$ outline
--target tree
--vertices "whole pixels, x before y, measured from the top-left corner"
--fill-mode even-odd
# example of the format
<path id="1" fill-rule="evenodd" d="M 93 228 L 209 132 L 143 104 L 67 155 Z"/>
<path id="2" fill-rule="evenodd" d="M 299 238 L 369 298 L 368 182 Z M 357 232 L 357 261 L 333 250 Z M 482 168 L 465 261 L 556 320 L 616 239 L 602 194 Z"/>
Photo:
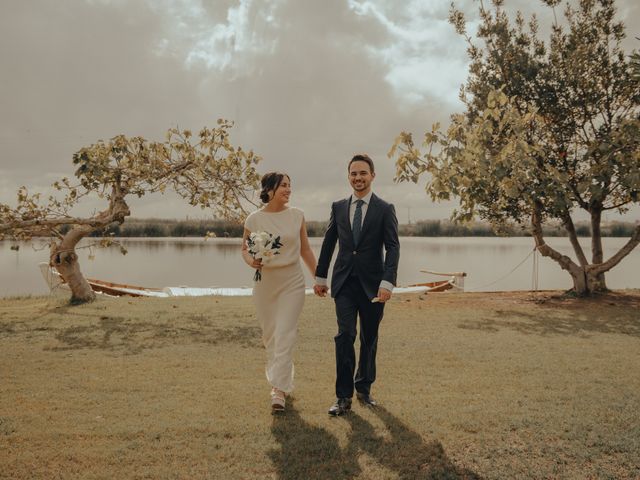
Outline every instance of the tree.
<path id="1" fill-rule="evenodd" d="M 73 154 L 76 184 L 65 178 L 53 184 L 54 189 L 63 193 L 63 199 L 51 194 L 44 202 L 40 193 L 30 194 L 24 185 L 18 190 L 16 207 L 0 203 L 0 240 L 7 237 L 19 240 L 29 240 L 34 236 L 50 236 L 50 265 L 56 268 L 72 291 L 71 303 L 80 303 L 93 300 L 95 295 L 80 270 L 76 248 L 80 240 L 90 234 L 124 222 L 130 211 L 125 198 L 131 195 L 139 197 L 171 188 L 192 205 L 212 209 L 216 216 L 235 220 L 245 213 L 245 205 L 252 202 L 259 178 L 254 167 L 261 159 L 252 152 L 232 146 L 229 140 L 230 121 L 219 120 L 216 128 L 203 128 L 194 142 L 190 130 L 168 129 L 165 142 L 153 142 L 140 137 L 117 136 L 106 142 L 100 141 Z M 73 215 L 72 210 L 86 197 L 93 194 L 103 198 L 108 204 L 107 209 L 87 217 Z M 111 243 L 107 238 L 103 243 Z"/>
<path id="2" fill-rule="evenodd" d="M 640 53 L 636 51 L 631 54 L 631 60 L 633 69 L 633 73 L 636 80 L 640 82 Z M 640 41 L 640 38 L 636 38 L 639 39 Z"/>
<path id="3" fill-rule="evenodd" d="M 602 214 L 606 211 L 626 212 L 638 199 L 640 188 L 640 84 L 634 76 L 630 58 L 623 52 L 624 25 L 616 20 L 613 0 L 580 0 L 577 8 L 565 6 L 565 27 L 554 21 L 548 44 L 538 39 L 538 24 L 534 15 L 527 24 L 519 11 L 512 22 L 503 7 L 503 0 L 493 0 L 492 10 L 487 9 L 481 0 L 479 8 L 481 22 L 476 36 L 485 46 L 477 47 L 466 32 L 466 22 L 463 14 L 452 6 L 450 21 L 466 39 L 471 62 L 467 82 L 461 90 L 461 98 L 467 110 L 451 117 L 451 125 L 443 132 L 437 123 L 425 136 L 424 151 L 415 146 L 411 134 L 402 131 L 388 155 L 396 158 L 396 180 L 417 182 L 423 174 L 431 176 L 424 187 L 433 200 L 460 198 L 460 208 L 453 213 L 453 220 L 464 221 L 477 217 L 490 221 L 497 230 L 511 222 L 529 226 L 539 252 L 555 261 L 572 276 L 574 292 L 580 295 L 606 290 L 605 273 L 619 263 L 640 241 L 640 225 L 636 228 L 628 242 L 611 258 L 604 260 L 601 233 Z M 571 259 L 546 244 L 542 231 L 543 221 L 559 219 L 567 232 L 577 260 Z M 580 210 L 587 212 L 591 223 L 591 262 L 577 239 L 573 217 Z M 555 16 L 558 0 L 544 0 Z"/>

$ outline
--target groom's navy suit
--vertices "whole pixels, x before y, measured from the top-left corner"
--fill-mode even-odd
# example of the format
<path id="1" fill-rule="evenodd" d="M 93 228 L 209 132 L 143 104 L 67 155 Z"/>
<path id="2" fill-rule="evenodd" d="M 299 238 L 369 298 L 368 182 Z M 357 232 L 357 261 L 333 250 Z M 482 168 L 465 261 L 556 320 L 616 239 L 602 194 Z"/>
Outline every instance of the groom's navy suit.
<path id="1" fill-rule="evenodd" d="M 351 197 L 332 203 L 330 218 L 322 245 L 315 277 L 326 279 L 336 243 L 339 247 L 330 283 L 331 295 L 335 301 L 338 326 L 338 333 L 335 338 L 337 371 L 336 394 L 338 398 L 352 398 L 354 387 L 359 393 L 369 394 L 376 375 L 375 364 L 379 324 L 383 317 L 384 303 L 371 303 L 383 281 L 395 286 L 399 257 L 398 225 L 393 205 L 372 194 L 362 224 L 361 232 L 355 245 L 350 217 Z M 357 332 L 356 324 L 358 313 L 360 317 L 360 351 L 357 373 L 355 369 L 355 355 L 354 344 Z"/>

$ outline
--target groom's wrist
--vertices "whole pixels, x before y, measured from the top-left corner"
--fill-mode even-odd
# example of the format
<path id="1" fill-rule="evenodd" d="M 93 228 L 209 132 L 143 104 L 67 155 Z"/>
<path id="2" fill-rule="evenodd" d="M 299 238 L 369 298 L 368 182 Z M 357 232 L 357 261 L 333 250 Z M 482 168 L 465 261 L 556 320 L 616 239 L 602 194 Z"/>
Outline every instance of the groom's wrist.
<path id="1" fill-rule="evenodd" d="M 327 279 L 325 278 L 319 277 L 315 277 L 315 281 L 316 285 L 323 286 L 327 286 Z"/>
<path id="2" fill-rule="evenodd" d="M 387 281 L 383 280 L 382 280 L 379 286 L 379 288 L 381 288 L 391 291 L 389 292 L 393 292 L 394 286 L 393 284 Z"/>

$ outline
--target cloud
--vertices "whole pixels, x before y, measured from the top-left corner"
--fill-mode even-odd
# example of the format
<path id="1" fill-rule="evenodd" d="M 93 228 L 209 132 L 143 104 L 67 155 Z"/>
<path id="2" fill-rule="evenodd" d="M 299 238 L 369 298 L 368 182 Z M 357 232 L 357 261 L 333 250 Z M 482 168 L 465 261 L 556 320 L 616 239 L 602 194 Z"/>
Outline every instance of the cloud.
<path id="1" fill-rule="evenodd" d="M 447 205 L 433 205 L 419 186 L 393 183 L 394 164 L 385 157 L 396 135 L 403 130 L 413 132 L 418 140 L 434 121 L 446 121 L 451 112 L 460 109 L 456 94 L 466 77 L 467 59 L 464 43 L 447 22 L 449 0 L 160 0 L 79 0 L 63 2 L 32 0 L 3 4 L 0 20 L 0 151 L 0 201 L 12 202 L 18 185 L 47 186 L 58 171 L 72 176 L 71 154 L 84 146 L 120 133 L 160 140 L 170 126 L 197 129 L 222 117 L 236 121 L 230 140 L 263 156 L 260 171 L 285 170 L 292 176 L 295 203 L 306 211 L 308 219 L 325 219 L 330 201 L 347 194 L 346 164 L 354 152 L 368 152 L 377 163 L 376 189 L 398 207 L 398 212 L 411 210 L 413 218 L 444 218 Z M 137 199 L 132 205 L 133 215 L 175 217 L 208 215 L 172 196 Z M 456 1 L 474 22 L 477 2 Z M 626 0 L 620 8 L 636 12 L 636 3 Z M 518 0 L 514 5 L 532 9 L 529 2 Z M 627 21 L 638 24 L 635 15 Z"/>
<path id="2" fill-rule="evenodd" d="M 460 107 L 458 96 L 459 88 L 466 76 L 468 65 L 465 52 L 466 46 L 463 39 L 457 37 L 448 20 L 448 2 L 424 2 L 414 0 L 402 3 L 368 0 L 348 0 L 349 6 L 355 14 L 379 23 L 388 33 L 390 41 L 382 45 L 371 45 L 367 49 L 371 56 L 385 66 L 387 72 L 384 78 L 393 87 L 395 95 L 411 104 L 420 104 L 436 98 L 446 103 L 451 107 Z"/>
<path id="3" fill-rule="evenodd" d="M 204 66 L 206 68 L 242 76 L 251 74 L 256 66 L 255 57 L 272 53 L 275 47 L 275 38 L 274 33 L 278 26 L 277 11 L 283 1 L 241 0 L 236 4 L 232 2 L 218 2 L 218 8 L 209 8 L 201 2 L 186 0 L 165 0 L 160 2 L 148 1 L 149 7 L 157 14 L 164 18 L 165 37 L 158 44 L 156 51 L 159 55 L 168 54 L 183 58 L 186 65 L 192 67 Z"/>

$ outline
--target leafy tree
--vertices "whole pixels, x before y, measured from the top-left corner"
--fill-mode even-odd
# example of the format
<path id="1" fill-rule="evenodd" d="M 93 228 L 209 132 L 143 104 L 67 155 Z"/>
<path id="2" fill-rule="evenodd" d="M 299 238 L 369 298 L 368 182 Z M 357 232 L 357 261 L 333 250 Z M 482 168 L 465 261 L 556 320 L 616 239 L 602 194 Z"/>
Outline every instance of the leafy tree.
<path id="1" fill-rule="evenodd" d="M 452 5 L 450 21 L 466 39 L 471 62 L 467 83 L 461 90 L 461 98 L 466 108 L 465 112 L 452 115 L 450 127 L 444 132 L 437 123 L 426 135 L 423 148 L 415 147 L 411 134 L 402 132 L 388 155 L 396 158 L 397 180 L 417 182 L 422 175 L 429 175 L 426 190 L 433 200 L 459 198 L 461 207 L 453 213 L 453 220 L 464 221 L 477 217 L 490 221 L 497 230 L 512 222 L 529 225 L 539 252 L 555 261 L 572 276 L 574 292 L 580 295 L 606 290 L 605 273 L 619 263 L 640 241 L 640 225 L 635 229 L 628 242 L 611 258 L 603 259 L 601 220 L 604 211 L 626 212 L 631 205 L 638 202 L 640 179 L 639 145 L 640 141 L 640 84 L 633 74 L 632 62 L 621 46 L 625 26 L 616 20 L 614 0 L 580 0 L 577 7 L 566 5 L 564 26 L 554 20 L 548 43 L 538 40 L 538 23 L 535 15 L 527 22 L 519 11 L 512 21 L 503 7 L 503 0 L 493 0 L 490 10 L 480 0 L 480 21 L 477 38 L 484 46 L 478 47 L 467 33 L 464 15 Z M 577 262 L 546 244 L 542 229 L 543 221 L 559 220 L 567 231 Z M 578 241 L 573 217 L 579 209 L 588 213 L 591 227 L 591 262 Z M 543 0 L 555 17 L 559 0 Z"/>
<path id="2" fill-rule="evenodd" d="M 251 151 L 232 146 L 229 140 L 230 122 L 219 120 L 216 128 L 203 128 L 195 139 L 189 130 L 169 129 L 164 142 L 149 141 L 141 137 L 116 136 L 107 142 L 100 141 L 73 154 L 76 182 L 64 177 L 52 185 L 62 196 L 50 195 L 45 201 L 39 193 L 31 194 L 24 186 L 18 190 L 16 207 L 0 203 L 0 240 L 7 237 L 19 240 L 28 240 L 35 236 L 50 236 L 50 265 L 56 268 L 72 291 L 72 304 L 93 300 L 95 295 L 80 270 L 76 248 L 82 238 L 113 225 L 120 225 L 131 212 L 125 199 L 132 195 L 141 197 L 147 194 L 172 189 L 192 205 L 211 209 L 216 216 L 235 220 L 245 213 L 244 206 L 252 202 L 259 178 L 254 167 L 261 159 Z M 106 209 L 87 217 L 74 216 L 71 211 L 86 197 L 95 193 L 108 204 Z M 103 244 L 111 243 L 109 239 L 104 239 Z"/>
<path id="3" fill-rule="evenodd" d="M 633 73 L 636 80 L 640 82 L 640 54 L 636 51 L 631 54 L 631 61 L 633 69 Z"/>

